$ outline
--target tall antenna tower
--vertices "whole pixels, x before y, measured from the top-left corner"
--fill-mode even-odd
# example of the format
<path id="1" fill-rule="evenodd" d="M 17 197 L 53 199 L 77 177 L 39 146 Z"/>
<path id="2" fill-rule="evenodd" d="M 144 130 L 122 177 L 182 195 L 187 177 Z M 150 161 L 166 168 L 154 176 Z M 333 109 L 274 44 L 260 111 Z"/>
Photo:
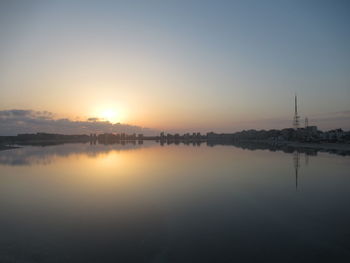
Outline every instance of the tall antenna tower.
<path id="1" fill-rule="evenodd" d="M 305 127 L 306 129 L 309 125 L 308 117 L 305 117 Z"/>
<path id="2" fill-rule="evenodd" d="M 298 129 L 300 124 L 300 116 L 298 116 L 297 105 L 297 95 L 295 95 L 295 113 L 294 117 L 293 122 L 294 129 Z"/>

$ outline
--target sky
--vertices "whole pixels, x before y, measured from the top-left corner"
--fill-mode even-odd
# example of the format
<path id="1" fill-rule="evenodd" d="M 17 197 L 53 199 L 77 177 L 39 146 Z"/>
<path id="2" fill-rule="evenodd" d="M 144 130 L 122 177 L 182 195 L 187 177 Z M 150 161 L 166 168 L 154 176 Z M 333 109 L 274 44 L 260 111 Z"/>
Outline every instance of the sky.
<path id="1" fill-rule="evenodd" d="M 294 111 L 294 94 L 298 94 L 299 114 L 303 120 L 307 115 L 310 125 L 316 125 L 323 129 L 343 128 L 350 129 L 350 15 L 350 5 L 348 1 L 333 0 L 219 1 L 170 1 L 166 0 L 132 1 L 91 1 L 39 0 L 17 1 L 1 0 L 0 8 L 0 118 L 12 121 L 13 128 L 0 127 L 0 133 L 16 131 L 15 126 L 19 121 L 15 111 L 23 112 L 21 128 L 27 125 L 23 118 L 29 117 L 29 121 L 46 118 L 50 121 L 65 120 L 74 123 L 106 121 L 172 132 L 202 131 L 231 132 L 247 129 L 291 128 Z M 32 131 L 43 126 L 31 126 Z"/>

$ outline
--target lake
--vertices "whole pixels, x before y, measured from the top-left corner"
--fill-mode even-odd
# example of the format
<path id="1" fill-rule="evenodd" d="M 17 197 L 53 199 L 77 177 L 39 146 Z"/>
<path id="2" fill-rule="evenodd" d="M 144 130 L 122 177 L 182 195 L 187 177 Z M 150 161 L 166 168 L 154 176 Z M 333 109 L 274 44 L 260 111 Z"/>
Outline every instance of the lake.
<path id="1" fill-rule="evenodd" d="M 245 149 L 229 145 L 163 145 L 146 140 L 143 144 L 134 143 L 106 145 L 70 144 L 47 146 L 29 146 L 0 152 L 0 262 L 72 262 L 76 263 L 101 262 L 173 262 L 177 263 L 198 262 L 350 262 L 350 157 L 326 153 L 310 153 L 273 151 L 258 149 Z"/>

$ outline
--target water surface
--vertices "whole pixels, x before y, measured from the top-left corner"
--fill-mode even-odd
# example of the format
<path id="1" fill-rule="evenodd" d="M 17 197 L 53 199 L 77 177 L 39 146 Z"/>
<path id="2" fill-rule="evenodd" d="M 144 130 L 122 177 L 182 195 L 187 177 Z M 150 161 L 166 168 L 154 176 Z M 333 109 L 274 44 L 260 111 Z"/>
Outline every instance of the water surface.
<path id="1" fill-rule="evenodd" d="M 350 157 L 321 153 L 310 155 L 296 152 L 290 153 L 243 149 L 232 146 L 162 145 L 152 142 L 140 144 L 108 145 L 71 144 L 44 147 L 30 146 L 0 152 L 0 262 L 178 262 L 350 262 Z"/>

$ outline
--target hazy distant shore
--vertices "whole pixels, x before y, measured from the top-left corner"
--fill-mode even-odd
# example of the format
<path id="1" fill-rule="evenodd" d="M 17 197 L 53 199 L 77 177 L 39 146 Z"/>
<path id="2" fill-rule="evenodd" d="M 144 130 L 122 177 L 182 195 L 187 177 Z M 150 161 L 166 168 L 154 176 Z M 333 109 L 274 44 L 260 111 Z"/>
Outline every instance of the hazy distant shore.
<path id="1" fill-rule="evenodd" d="M 0 150 L 5 150 L 17 148 L 22 145 L 36 145 L 45 146 L 69 143 L 114 144 L 137 143 L 141 143 L 145 140 L 153 140 L 158 142 L 162 145 L 175 143 L 176 144 L 182 143 L 187 144 L 200 144 L 206 142 L 208 146 L 223 145 L 232 145 L 247 149 L 268 149 L 273 151 L 280 150 L 287 152 L 302 151 L 321 151 L 345 155 L 350 155 L 350 149 L 349 132 L 344 132 L 340 130 L 332 131 L 324 133 L 320 132 L 313 134 L 318 129 L 300 129 L 296 131 L 292 129 L 286 129 L 284 130 L 257 131 L 253 130 L 240 132 L 232 134 L 222 134 L 208 133 L 205 135 L 198 133 L 180 135 L 178 134 L 167 134 L 161 133 L 160 136 L 148 136 L 132 134 L 133 135 L 121 134 L 109 134 L 69 135 L 41 133 L 31 134 L 20 134 L 16 136 L 0 136 Z M 321 139 L 320 133 L 325 137 L 324 141 L 315 141 Z"/>
<path id="2" fill-rule="evenodd" d="M 330 143 L 326 142 L 320 143 L 311 143 L 291 141 L 277 141 L 279 142 L 268 140 L 239 140 L 232 142 L 215 140 L 215 141 L 208 140 L 206 141 L 201 141 L 200 143 L 206 143 L 210 146 L 221 145 L 230 145 L 246 149 L 260 149 L 277 150 L 281 150 L 285 152 L 302 151 L 317 151 L 340 154 L 343 155 L 350 155 L 350 143 Z M 1 151 L 19 148 L 23 145 L 24 146 L 28 145 L 33 146 L 44 146 L 57 145 L 69 143 L 86 143 L 89 141 L 79 140 L 75 141 L 69 140 L 41 140 L 37 141 L 28 141 L 17 144 L 20 146 L 4 145 L 0 145 L 0 151 Z M 187 141 L 179 140 L 178 143 L 187 143 Z M 170 144 L 175 143 L 175 141 L 171 141 Z M 108 143 L 103 143 L 108 146 Z M 159 140 L 154 139 L 155 142 Z M 114 145 L 115 143 L 109 143 Z"/>
<path id="3" fill-rule="evenodd" d="M 343 143 L 339 142 L 335 143 L 327 142 L 311 142 L 313 143 L 308 142 L 286 141 L 262 140 L 238 140 L 233 143 L 233 145 L 244 148 L 249 148 L 259 149 L 259 145 L 261 149 L 277 150 L 282 150 L 286 152 L 295 151 L 295 150 L 300 151 L 305 151 L 307 152 L 316 151 L 332 153 L 343 155 L 350 155 L 350 143 Z"/>
<path id="4" fill-rule="evenodd" d="M 314 149 L 335 150 L 348 151 L 350 151 L 350 144 L 346 143 L 312 143 L 294 142 L 286 142 L 285 145 L 292 147 L 301 148 L 299 147 Z"/>
<path id="5" fill-rule="evenodd" d="M 20 147 L 12 146 L 4 145 L 0 145 L 0 151 L 14 149 L 18 148 Z"/>

